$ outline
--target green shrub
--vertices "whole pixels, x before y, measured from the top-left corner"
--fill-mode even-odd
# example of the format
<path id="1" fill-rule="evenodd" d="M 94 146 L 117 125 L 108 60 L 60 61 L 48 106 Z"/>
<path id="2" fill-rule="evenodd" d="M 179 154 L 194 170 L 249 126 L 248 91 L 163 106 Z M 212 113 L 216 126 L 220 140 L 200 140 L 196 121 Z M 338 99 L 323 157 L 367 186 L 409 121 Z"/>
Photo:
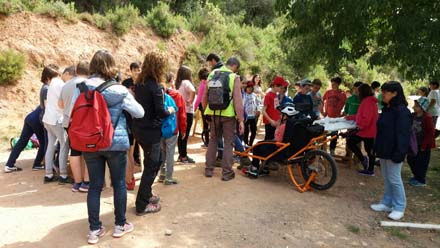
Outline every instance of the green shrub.
<path id="1" fill-rule="evenodd" d="M 22 77 L 25 68 L 26 62 L 26 58 L 23 54 L 11 49 L 10 49 L 0 52 L 0 85 L 13 84 Z"/>
<path id="2" fill-rule="evenodd" d="M 9 15 L 19 12 L 24 10 L 24 7 L 21 1 L 22 0 L 0 0 L 0 14 Z"/>
<path id="3" fill-rule="evenodd" d="M 105 30 L 109 30 L 111 26 L 111 22 L 110 21 L 107 17 L 100 14 L 93 14 L 93 18 L 96 25 L 99 29 Z"/>
<path id="4" fill-rule="evenodd" d="M 169 6 L 161 1 L 160 3 L 147 13 L 146 19 L 147 23 L 151 26 L 156 33 L 157 34 L 165 38 L 171 37 L 175 32 L 178 25 L 176 19 L 171 12 Z"/>
<path id="5" fill-rule="evenodd" d="M 198 32 L 202 33 L 206 35 L 211 31 L 215 31 L 225 25 L 226 21 L 224 16 L 219 8 L 211 3 L 208 2 L 204 8 L 200 8 L 196 11 L 191 14 L 188 21 L 189 25 L 189 29 L 193 32 Z"/>
<path id="6" fill-rule="evenodd" d="M 129 4 L 128 6 L 120 7 L 116 7 L 114 11 L 110 10 L 106 15 L 110 22 L 112 27 L 113 32 L 119 36 L 121 36 L 129 32 L 135 25 L 139 24 L 139 10 L 135 7 L 133 5 Z"/>
<path id="7" fill-rule="evenodd" d="M 94 25 L 96 24 L 94 18 L 92 14 L 91 16 L 91 14 L 87 12 L 83 12 L 83 13 L 78 14 L 78 19 L 82 21 L 87 22 L 90 24 Z"/>
<path id="8" fill-rule="evenodd" d="M 76 22 L 77 20 L 77 14 L 74 3 L 75 2 L 65 3 L 61 1 L 42 1 L 35 7 L 34 12 L 40 14 L 45 14 L 51 16 L 49 17 L 58 18 L 64 18 L 68 21 L 72 22 Z"/>

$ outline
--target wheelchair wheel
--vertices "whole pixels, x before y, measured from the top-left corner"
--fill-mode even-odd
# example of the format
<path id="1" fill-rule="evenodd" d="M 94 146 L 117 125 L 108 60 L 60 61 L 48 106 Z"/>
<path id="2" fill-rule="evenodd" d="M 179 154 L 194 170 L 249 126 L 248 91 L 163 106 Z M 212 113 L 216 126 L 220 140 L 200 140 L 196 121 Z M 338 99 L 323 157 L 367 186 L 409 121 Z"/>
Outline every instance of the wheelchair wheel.
<path id="1" fill-rule="evenodd" d="M 306 152 L 301 162 L 301 169 L 303 176 L 306 181 L 308 180 L 312 172 L 316 173 L 315 179 L 310 183 L 311 187 L 317 190 L 324 190 L 328 189 L 333 186 L 336 181 L 337 177 L 337 169 L 336 164 L 333 158 L 327 153 L 321 150 L 312 150 L 307 152 Z"/>

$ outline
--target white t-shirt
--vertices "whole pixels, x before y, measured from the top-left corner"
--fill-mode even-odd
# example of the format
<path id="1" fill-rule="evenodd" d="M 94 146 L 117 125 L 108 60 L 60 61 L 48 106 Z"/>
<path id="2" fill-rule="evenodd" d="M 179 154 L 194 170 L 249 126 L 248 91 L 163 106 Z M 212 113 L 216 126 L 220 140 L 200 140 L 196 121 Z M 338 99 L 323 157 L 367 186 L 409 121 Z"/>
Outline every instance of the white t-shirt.
<path id="1" fill-rule="evenodd" d="M 58 106 L 58 102 L 61 91 L 64 85 L 64 83 L 61 78 L 56 77 L 52 79 L 48 89 L 47 97 L 47 101 L 45 111 L 43 118 L 43 122 L 47 124 L 52 125 L 61 124 L 63 119 L 63 114 L 62 110 Z"/>
<path id="2" fill-rule="evenodd" d="M 429 107 L 428 112 L 433 116 L 439 116 L 440 114 L 440 93 L 439 89 L 435 89 L 437 90 L 431 90 L 429 94 L 428 95 L 428 99 L 431 101 L 433 99 L 435 100 L 435 104 L 430 108 Z"/>
<path id="3" fill-rule="evenodd" d="M 191 92 L 195 93 L 195 88 L 192 83 L 188 80 L 183 80 L 178 90 L 181 94 L 186 103 L 186 113 L 194 113 L 194 111 L 193 102 L 189 104 L 188 105 L 187 101 L 190 97 Z"/>
<path id="4" fill-rule="evenodd" d="M 77 84 L 78 84 L 85 81 L 86 79 L 82 77 L 74 77 L 65 84 L 62 89 L 60 93 L 59 100 L 63 101 L 64 106 L 63 113 L 64 114 L 62 123 L 63 127 L 67 128 L 69 125 L 70 117 L 74 103 L 72 100 L 74 95 Z"/>

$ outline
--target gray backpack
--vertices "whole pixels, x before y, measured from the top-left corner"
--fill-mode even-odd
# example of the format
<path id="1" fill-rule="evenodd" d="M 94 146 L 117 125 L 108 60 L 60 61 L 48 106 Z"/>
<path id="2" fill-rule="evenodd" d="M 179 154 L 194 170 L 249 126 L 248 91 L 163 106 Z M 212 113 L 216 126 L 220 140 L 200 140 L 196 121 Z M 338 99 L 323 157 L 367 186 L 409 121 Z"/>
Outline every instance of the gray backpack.
<path id="1" fill-rule="evenodd" d="M 213 77 L 208 83 L 208 105 L 211 110 L 225 110 L 229 105 L 232 98 L 232 92 L 229 83 L 229 77 L 232 72 L 219 71 L 215 71 Z"/>

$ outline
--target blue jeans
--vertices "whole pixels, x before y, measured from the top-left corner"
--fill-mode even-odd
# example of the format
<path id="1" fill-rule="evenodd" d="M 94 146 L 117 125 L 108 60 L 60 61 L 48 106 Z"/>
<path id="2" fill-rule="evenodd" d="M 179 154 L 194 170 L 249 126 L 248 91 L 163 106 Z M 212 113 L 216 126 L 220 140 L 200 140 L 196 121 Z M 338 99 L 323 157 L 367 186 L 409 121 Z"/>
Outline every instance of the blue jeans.
<path id="1" fill-rule="evenodd" d="M 393 207 L 393 210 L 404 212 L 406 205 L 406 199 L 404 187 L 402 180 L 401 174 L 401 170 L 403 162 L 399 163 L 395 163 L 390 160 L 380 159 L 381 169 L 382 176 L 384 177 L 384 195 L 381 203 L 389 207 Z"/>
<path id="2" fill-rule="evenodd" d="M 155 144 L 151 144 L 145 143 L 139 139 L 138 143 L 139 142 L 144 152 L 144 170 L 142 175 L 140 184 L 136 200 L 136 211 L 141 214 L 145 209 L 148 203 L 149 203 L 149 199 L 153 196 L 152 191 L 152 185 L 159 171 L 162 161 L 160 149 L 160 142 Z"/>
<path id="3" fill-rule="evenodd" d="M 87 197 L 88 217 L 90 228 L 90 230 L 98 230 L 103 225 L 99 218 L 100 208 L 100 198 L 105 178 L 105 167 L 107 162 L 109 168 L 111 181 L 114 193 L 114 205 L 115 225 L 124 225 L 126 221 L 127 192 L 125 179 L 127 158 L 126 151 L 101 151 L 97 152 L 82 152 L 88 169 L 90 180 L 89 189 Z"/>

